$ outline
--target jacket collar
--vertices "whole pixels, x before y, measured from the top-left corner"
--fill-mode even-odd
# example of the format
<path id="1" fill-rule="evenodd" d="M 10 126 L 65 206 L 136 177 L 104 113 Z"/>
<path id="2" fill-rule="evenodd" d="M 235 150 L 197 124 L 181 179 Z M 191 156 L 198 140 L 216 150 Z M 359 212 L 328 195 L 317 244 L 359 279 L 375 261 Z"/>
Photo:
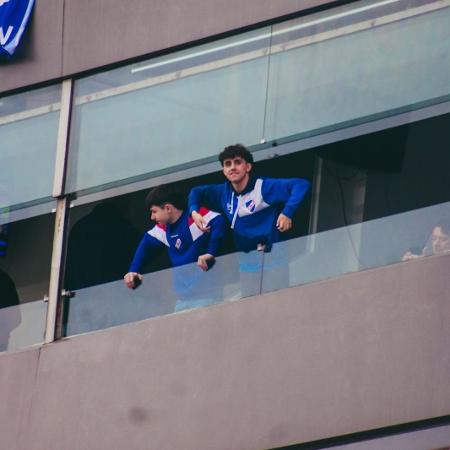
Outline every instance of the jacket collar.
<path id="1" fill-rule="evenodd" d="M 230 187 L 232 192 L 234 192 L 235 196 L 243 195 L 253 190 L 256 182 L 257 178 L 253 176 L 250 176 L 249 180 L 246 186 L 242 192 L 238 193 L 235 191 L 231 183 L 229 181 L 228 183 Z"/>

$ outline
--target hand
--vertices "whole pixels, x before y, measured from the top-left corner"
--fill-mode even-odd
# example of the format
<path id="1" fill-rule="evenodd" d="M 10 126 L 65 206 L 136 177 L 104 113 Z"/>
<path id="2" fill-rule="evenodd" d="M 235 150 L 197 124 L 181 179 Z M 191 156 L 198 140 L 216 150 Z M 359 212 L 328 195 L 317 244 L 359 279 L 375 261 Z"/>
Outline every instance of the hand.
<path id="1" fill-rule="evenodd" d="M 289 231 L 292 227 L 292 220 L 288 217 L 285 215 L 281 213 L 278 218 L 277 221 L 276 225 L 277 229 L 281 232 Z"/>
<path id="2" fill-rule="evenodd" d="M 402 258 L 402 261 L 407 261 L 419 258 L 423 255 L 421 255 L 413 254 L 413 253 L 409 251 L 405 253 Z"/>
<path id="3" fill-rule="evenodd" d="M 215 261 L 215 257 L 213 255 L 209 254 L 203 254 L 198 257 L 197 265 L 204 271 L 208 271 L 210 267 L 211 268 Z"/>
<path id="4" fill-rule="evenodd" d="M 126 286 L 131 289 L 136 289 L 142 281 L 144 277 L 140 274 L 135 272 L 128 272 L 124 277 L 124 281 Z M 137 283 L 136 280 L 140 280 Z"/>
<path id="5" fill-rule="evenodd" d="M 207 223 L 204 217 L 196 211 L 193 211 L 191 215 L 194 222 L 201 231 L 208 232 L 210 231 L 210 227 L 206 225 L 208 224 Z"/>

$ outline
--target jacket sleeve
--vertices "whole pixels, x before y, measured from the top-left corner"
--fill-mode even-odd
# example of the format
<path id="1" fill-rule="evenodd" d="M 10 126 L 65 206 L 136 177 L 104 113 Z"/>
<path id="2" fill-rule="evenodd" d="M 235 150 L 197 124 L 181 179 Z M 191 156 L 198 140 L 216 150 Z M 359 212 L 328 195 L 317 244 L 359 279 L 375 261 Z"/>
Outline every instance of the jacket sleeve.
<path id="1" fill-rule="evenodd" d="M 219 184 L 213 184 L 209 185 L 205 185 L 194 187 L 190 192 L 188 199 L 188 206 L 189 214 L 192 214 L 193 211 L 198 211 L 202 205 L 206 205 L 212 210 L 219 211 L 223 210 L 221 203 L 221 199 L 223 190 L 223 185 Z"/>
<path id="2" fill-rule="evenodd" d="M 225 235 L 226 226 L 225 221 L 222 215 L 218 215 L 209 222 L 211 228 L 210 233 L 210 237 L 207 252 L 208 253 L 216 257 L 219 250 Z"/>
<path id="3" fill-rule="evenodd" d="M 283 204 L 282 214 L 286 215 L 287 217 L 292 218 L 305 196 L 310 187 L 310 183 L 308 180 L 299 178 L 279 179 L 272 179 L 268 178 L 263 180 L 262 194 L 265 201 L 270 204 Z"/>
<path id="4" fill-rule="evenodd" d="M 155 254 L 158 250 L 165 246 L 164 244 L 153 237 L 146 233 L 143 237 L 136 251 L 132 261 L 129 268 L 129 272 L 135 272 L 140 273 L 145 263 L 151 259 Z"/>

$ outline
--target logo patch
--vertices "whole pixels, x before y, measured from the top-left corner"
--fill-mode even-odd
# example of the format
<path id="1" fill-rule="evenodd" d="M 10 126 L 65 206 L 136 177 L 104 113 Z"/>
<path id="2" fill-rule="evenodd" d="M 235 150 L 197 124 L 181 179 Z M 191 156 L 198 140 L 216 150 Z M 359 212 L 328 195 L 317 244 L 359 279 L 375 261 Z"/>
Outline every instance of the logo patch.
<path id="1" fill-rule="evenodd" d="M 180 238 L 178 238 L 175 243 L 175 247 L 178 251 L 179 250 L 182 244 L 182 242 Z"/>
<path id="2" fill-rule="evenodd" d="M 251 212 L 255 211 L 256 205 L 253 199 L 250 200 L 245 203 L 246 208 Z"/>

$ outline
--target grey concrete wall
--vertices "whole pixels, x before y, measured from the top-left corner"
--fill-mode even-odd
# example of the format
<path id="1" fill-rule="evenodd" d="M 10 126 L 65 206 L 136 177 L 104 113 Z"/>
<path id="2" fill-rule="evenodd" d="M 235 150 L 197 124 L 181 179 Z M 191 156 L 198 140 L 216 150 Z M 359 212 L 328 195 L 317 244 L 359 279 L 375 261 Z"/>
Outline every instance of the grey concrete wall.
<path id="1" fill-rule="evenodd" d="M 159 318 L 69 339 L 42 348 L 35 378 L 20 375 L 26 368 L 22 360 L 28 353 L 0 356 L 0 369 L 7 367 L 9 376 L 1 378 L 3 393 L 18 391 L 18 396 L 8 395 L 14 412 L 19 402 L 24 405 L 16 415 L 24 430 L 18 447 L 8 446 L 22 450 L 141 449 L 171 450 L 178 449 L 206 450 L 260 449 L 313 440 L 443 415 L 450 414 L 450 328 L 447 321 L 450 316 L 450 255 L 443 255 L 373 270 L 285 290 L 255 298 Z M 15 429 L 0 419 L 0 434 L 10 442 L 14 442 Z M 34 393 L 31 408 L 26 412 L 29 401 L 29 390 Z"/>
<path id="2" fill-rule="evenodd" d="M 330 0 L 205 0 L 133 0 L 129 1 L 113 0 L 65 0 L 65 26 L 63 60 L 63 72 L 67 74 L 171 47 L 260 22 L 330 2 Z"/>
<path id="3" fill-rule="evenodd" d="M 33 394 L 36 380 L 40 349 L 34 349 L 10 354 L 4 353 L 0 355 L 0 427 L 1 433 L 0 448 L 11 450 L 21 448 L 22 444 L 21 439 L 28 435 L 29 418 L 29 414 L 31 410 Z"/>
<path id="4" fill-rule="evenodd" d="M 37 0 L 30 30 L 23 45 L 23 54 L 20 58 L 0 66 L 0 93 L 47 80 L 70 75 L 126 59 L 150 53 L 243 27 L 331 2 L 327 0 L 151 0 Z"/>

